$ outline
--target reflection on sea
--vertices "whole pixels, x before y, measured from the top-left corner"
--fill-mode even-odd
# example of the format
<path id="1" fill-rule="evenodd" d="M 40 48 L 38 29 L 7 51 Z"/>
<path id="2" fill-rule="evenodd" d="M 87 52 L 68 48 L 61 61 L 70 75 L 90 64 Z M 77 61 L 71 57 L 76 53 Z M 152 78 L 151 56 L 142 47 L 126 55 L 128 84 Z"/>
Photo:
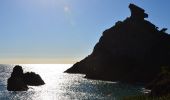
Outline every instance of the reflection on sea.
<path id="1" fill-rule="evenodd" d="M 66 69 L 72 66 L 71 64 L 24 64 L 20 66 L 23 66 L 24 71 L 31 71 L 35 72 L 40 75 L 46 84 L 41 86 L 35 87 L 34 86 L 30 87 L 28 91 L 22 92 L 10 92 L 6 90 L 7 79 L 9 78 L 11 73 L 14 66 L 15 65 L 0 65 L 0 100 L 2 99 L 7 100 L 61 100 L 80 99 L 108 99 L 117 100 L 121 97 L 124 96 L 137 94 L 141 94 L 141 86 L 134 86 L 126 84 L 121 84 L 113 82 L 102 81 L 98 80 L 92 80 L 83 78 L 84 76 L 85 75 L 75 74 L 71 74 L 63 73 Z"/>

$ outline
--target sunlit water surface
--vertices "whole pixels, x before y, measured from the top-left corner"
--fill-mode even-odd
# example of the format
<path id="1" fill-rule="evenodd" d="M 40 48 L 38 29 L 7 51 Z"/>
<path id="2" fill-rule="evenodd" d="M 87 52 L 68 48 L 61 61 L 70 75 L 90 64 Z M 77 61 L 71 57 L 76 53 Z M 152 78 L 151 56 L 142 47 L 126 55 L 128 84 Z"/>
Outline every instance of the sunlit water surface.
<path id="1" fill-rule="evenodd" d="M 141 94 L 141 90 L 142 86 L 137 85 L 137 86 L 112 82 L 93 80 L 83 78 L 84 76 L 85 75 L 75 74 L 71 74 L 63 73 L 65 70 L 72 66 L 71 64 L 22 64 L 23 68 L 25 72 L 31 71 L 35 72 L 40 75 L 45 82 L 47 84 L 40 86 L 35 87 L 33 86 L 29 87 L 29 90 L 24 92 L 10 92 L 6 90 L 7 84 L 7 80 L 10 76 L 11 73 L 14 66 L 14 65 L 1 64 L 0 67 L 0 100 L 83 100 L 81 99 L 86 100 L 88 99 L 93 100 L 118 100 L 124 96 L 132 95 Z"/>

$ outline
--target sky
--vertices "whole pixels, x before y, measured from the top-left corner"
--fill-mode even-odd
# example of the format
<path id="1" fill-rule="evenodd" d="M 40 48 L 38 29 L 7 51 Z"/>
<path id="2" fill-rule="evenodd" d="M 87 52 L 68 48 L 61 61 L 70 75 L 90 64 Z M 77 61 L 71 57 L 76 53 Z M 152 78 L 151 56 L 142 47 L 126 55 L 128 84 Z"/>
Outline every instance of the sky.
<path id="1" fill-rule="evenodd" d="M 9 63 L 15 64 L 22 63 L 74 63 L 82 59 L 90 54 L 101 36 L 103 31 L 111 27 L 118 21 L 122 21 L 130 16 L 130 11 L 128 7 L 129 3 L 133 3 L 145 9 L 149 16 L 148 20 L 160 28 L 170 28 L 170 15 L 169 11 L 170 7 L 170 0 L 107 0 L 0 0 L 0 63 L 6 64 Z M 170 32 L 169 30 L 166 32 Z"/>

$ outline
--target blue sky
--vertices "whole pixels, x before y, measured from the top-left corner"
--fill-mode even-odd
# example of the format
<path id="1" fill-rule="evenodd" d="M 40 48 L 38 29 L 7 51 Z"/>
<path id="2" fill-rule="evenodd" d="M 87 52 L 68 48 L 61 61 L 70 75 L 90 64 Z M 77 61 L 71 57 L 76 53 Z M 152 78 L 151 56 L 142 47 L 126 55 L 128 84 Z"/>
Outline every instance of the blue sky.
<path id="1" fill-rule="evenodd" d="M 145 9 L 146 13 L 148 13 L 150 17 L 146 20 L 149 20 L 156 25 L 161 28 L 165 27 L 170 29 L 170 16 L 169 12 L 170 6 L 169 7 L 170 1 L 168 0 L 161 1 L 159 0 L 1 0 L 0 3 L 0 63 L 74 63 L 82 59 L 91 53 L 95 44 L 97 43 L 104 30 L 114 25 L 116 21 L 120 20 L 124 20 L 126 17 L 130 16 L 130 12 L 128 8 L 129 3 L 133 3 Z"/>

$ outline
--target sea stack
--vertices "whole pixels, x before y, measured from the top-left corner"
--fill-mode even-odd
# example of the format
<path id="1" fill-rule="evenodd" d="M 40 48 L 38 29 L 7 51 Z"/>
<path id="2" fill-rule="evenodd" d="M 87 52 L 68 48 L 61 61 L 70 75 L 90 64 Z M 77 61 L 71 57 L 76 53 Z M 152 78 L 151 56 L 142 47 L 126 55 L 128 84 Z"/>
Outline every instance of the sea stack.
<path id="1" fill-rule="evenodd" d="M 13 69 L 13 71 L 10 78 L 8 79 L 7 84 L 7 90 L 10 91 L 24 91 L 28 90 L 28 87 L 26 83 L 25 84 L 23 77 L 24 79 L 24 75 L 22 67 L 18 65 L 16 65 Z"/>
<path id="2" fill-rule="evenodd" d="M 10 91 L 27 91 L 29 89 L 28 86 L 28 85 L 31 86 L 36 86 L 43 85 L 45 84 L 41 77 L 37 74 L 33 72 L 31 72 L 23 73 L 23 70 L 21 66 L 17 65 L 13 68 L 13 71 L 10 78 L 8 79 L 7 84 L 7 90 Z"/>
<path id="3" fill-rule="evenodd" d="M 133 4 L 130 4 L 129 7 L 131 12 L 131 16 L 126 18 L 124 21 L 120 21 L 116 22 L 114 26 L 104 31 L 99 41 L 95 46 L 92 53 L 82 60 L 73 65 L 73 66 L 65 71 L 65 72 L 70 73 L 76 73 L 85 74 L 87 78 L 105 80 L 113 81 L 132 82 L 140 82 L 147 83 L 154 79 L 155 76 L 160 72 L 161 66 L 169 66 L 170 64 L 170 35 L 166 33 L 166 28 L 160 29 L 156 26 L 150 22 L 145 19 L 149 16 L 145 12 L 145 10 Z"/>

